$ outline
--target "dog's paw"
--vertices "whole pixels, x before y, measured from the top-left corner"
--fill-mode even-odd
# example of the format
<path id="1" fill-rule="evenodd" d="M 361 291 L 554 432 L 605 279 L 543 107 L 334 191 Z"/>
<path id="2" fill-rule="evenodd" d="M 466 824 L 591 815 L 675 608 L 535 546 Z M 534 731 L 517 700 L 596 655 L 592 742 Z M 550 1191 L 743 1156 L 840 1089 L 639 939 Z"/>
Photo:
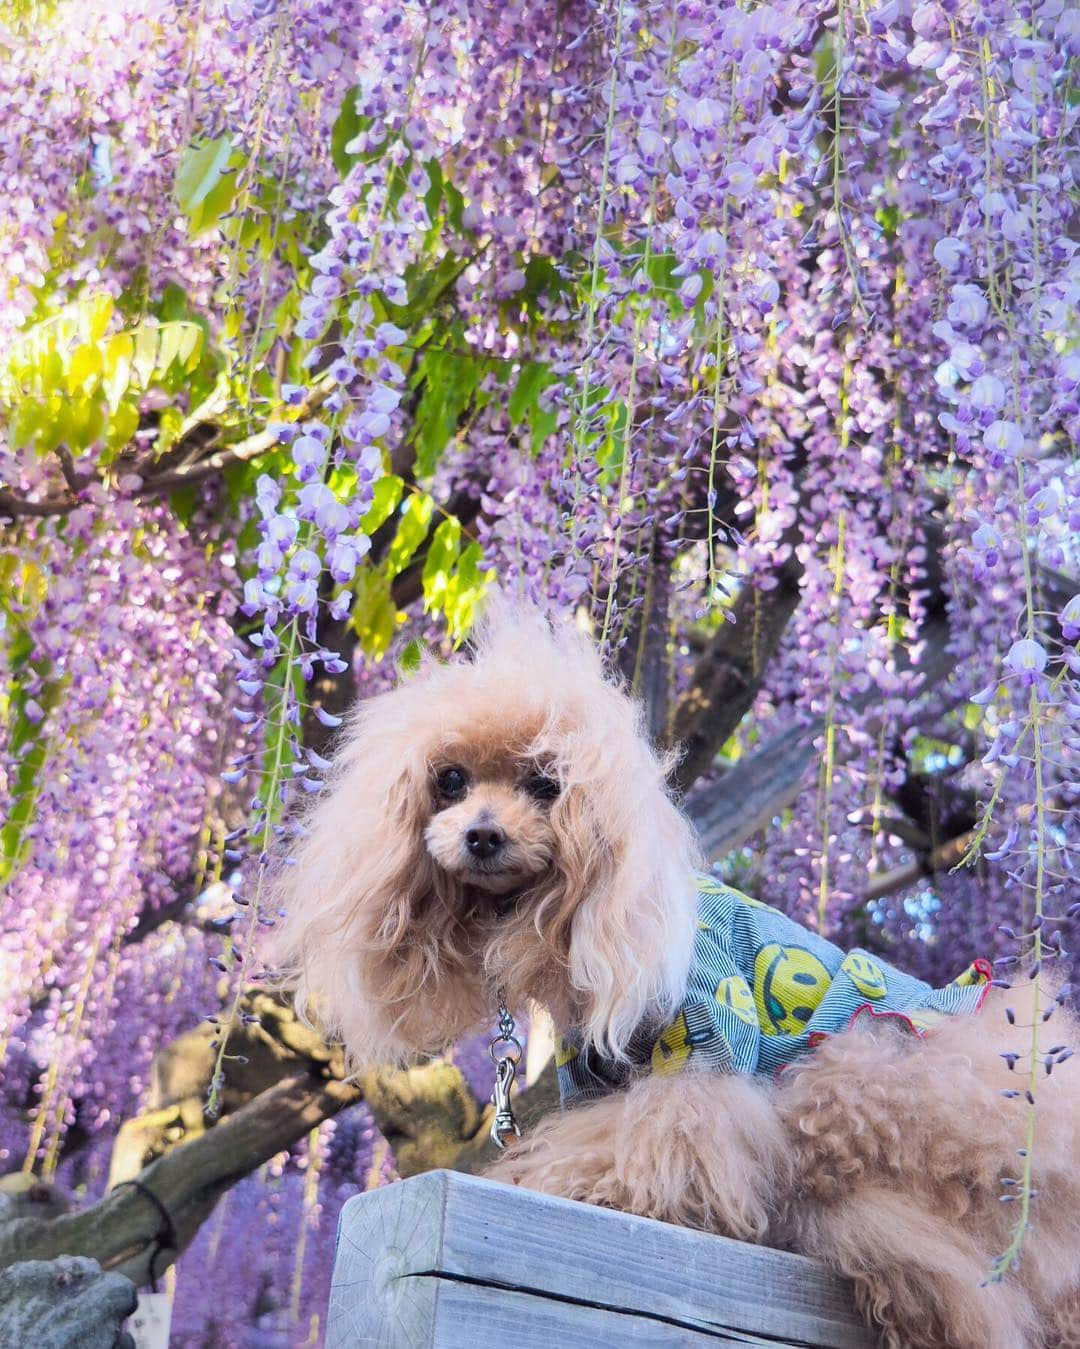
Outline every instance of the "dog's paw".
<path id="1" fill-rule="evenodd" d="M 553 1196 L 610 1207 L 620 1207 L 610 1135 L 596 1126 L 599 1122 L 585 1119 L 592 1112 L 587 1107 L 543 1122 L 510 1147 L 485 1173 L 488 1178 Z"/>

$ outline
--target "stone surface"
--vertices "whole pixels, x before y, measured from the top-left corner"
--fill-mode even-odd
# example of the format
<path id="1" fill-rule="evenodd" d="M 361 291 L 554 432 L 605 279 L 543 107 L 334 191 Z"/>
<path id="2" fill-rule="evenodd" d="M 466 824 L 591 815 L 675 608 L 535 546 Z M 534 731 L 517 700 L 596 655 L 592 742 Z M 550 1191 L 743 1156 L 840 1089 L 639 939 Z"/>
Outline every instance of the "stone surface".
<path id="1" fill-rule="evenodd" d="M 96 1261 L 83 1257 L 62 1256 L 54 1260 L 18 1262 L 0 1271 L 0 1346 L 30 1346 L 39 1349 L 133 1349 L 133 1339 L 121 1329 L 123 1321 L 134 1310 L 138 1296 L 133 1283 L 121 1275 L 103 1272 Z"/>

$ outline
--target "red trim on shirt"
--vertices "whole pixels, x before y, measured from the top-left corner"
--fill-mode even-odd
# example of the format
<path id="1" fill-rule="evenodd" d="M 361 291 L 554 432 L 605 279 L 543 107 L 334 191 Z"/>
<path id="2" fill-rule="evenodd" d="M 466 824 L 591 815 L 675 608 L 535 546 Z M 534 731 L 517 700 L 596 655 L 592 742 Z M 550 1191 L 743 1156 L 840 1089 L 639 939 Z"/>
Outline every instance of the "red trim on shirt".
<path id="1" fill-rule="evenodd" d="M 879 1009 L 869 1001 L 857 1007 L 844 1027 L 837 1031 L 815 1031 L 808 1036 L 807 1043 L 810 1049 L 816 1048 L 826 1041 L 851 1028 L 859 1016 L 868 1013 L 875 1019 L 882 1020 L 891 1019 L 900 1021 L 908 1031 L 922 1039 L 928 1032 L 916 1026 L 908 1015 L 897 1010 Z M 958 1015 L 970 1015 L 981 1011 L 992 986 L 993 968 L 988 960 L 980 958 L 972 962 L 972 968 L 987 981 L 981 989 L 977 1002 L 971 1012 L 936 1013 L 944 1019 Z M 799 1064 L 799 1058 L 779 1066 L 774 1075 L 777 1079 L 787 1069 Z M 926 1011 L 938 1011 L 929 1007 Z"/>

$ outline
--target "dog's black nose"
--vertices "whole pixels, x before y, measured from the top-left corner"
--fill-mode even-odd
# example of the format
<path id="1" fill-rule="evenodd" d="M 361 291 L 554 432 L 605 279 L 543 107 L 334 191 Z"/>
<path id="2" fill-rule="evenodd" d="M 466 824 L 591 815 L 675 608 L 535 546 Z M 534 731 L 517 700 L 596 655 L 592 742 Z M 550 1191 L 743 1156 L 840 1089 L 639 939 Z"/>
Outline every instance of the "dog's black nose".
<path id="1" fill-rule="evenodd" d="M 495 855 L 503 846 L 505 842 L 505 836 L 501 830 L 494 826 L 476 825 L 467 831 L 465 838 L 466 848 L 471 855 L 479 860 L 486 860 Z"/>

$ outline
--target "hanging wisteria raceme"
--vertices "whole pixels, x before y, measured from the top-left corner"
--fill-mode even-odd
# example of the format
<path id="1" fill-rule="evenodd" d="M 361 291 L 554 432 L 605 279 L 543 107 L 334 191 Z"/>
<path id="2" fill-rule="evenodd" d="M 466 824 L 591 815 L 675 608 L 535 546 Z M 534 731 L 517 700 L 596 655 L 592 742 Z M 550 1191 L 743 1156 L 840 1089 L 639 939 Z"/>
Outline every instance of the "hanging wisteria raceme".
<path id="1" fill-rule="evenodd" d="M 282 396 L 305 411 L 318 403 L 322 414 L 282 425 L 277 435 L 289 451 L 281 479 L 262 474 L 255 489 L 260 521 L 255 575 L 245 582 L 243 612 L 260 624 L 246 639 L 254 651 L 241 653 L 237 682 L 248 698 L 261 698 L 261 709 L 236 714 L 269 747 L 258 775 L 250 826 L 231 840 L 238 862 L 248 853 L 248 877 L 235 896 L 240 909 L 221 969 L 236 969 L 235 992 L 220 1043 L 210 1102 L 214 1112 L 223 1080 L 229 1028 L 237 1018 L 245 982 L 253 976 L 258 931 L 275 923 L 262 901 L 275 838 L 283 838 L 291 827 L 283 822 L 294 787 L 311 794 L 320 790 L 327 760 L 301 743 L 302 688 L 319 670 L 333 677 L 348 668 L 338 653 L 321 647 L 318 625 L 324 570 L 333 589 L 327 612 L 338 621 L 350 612 L 354 598 L 350 585 L 371 541 L 360 525 L 373 504 L 373 488 L 383 469 L 383 444 L 393 436 L 405 375 L 396 353 L 408 334 L 389 319 L 387 305 L 409 301 L 404 276 L 430 218 L 422 194 L 430 184 L 422 165 L 424 124 L 409 117 L 433 54 L 432 15 L 417 9 L 405 17 L 386 11 L 376 29 L 383 39 L 371 57 L 386 82 L 377 86 L 373 79 L 351 95 L 362 130 L 343 147 L 360 158 L 331 196 L 326 244 L 312 257 L 313 280 L 301 303 L 297 337 L 317 344 L 331 320 L 347 314 L 347 333 L 316 389 L 285 384 Z M 254 755 L 245 754 L 223 774 L 227 783 L 240 784 Z M 324 345 L 314 345 L 305 364 L 312 370 L 325 363 Z M 332 729 L 341 719 L 317 709 L 321 721 Z"/>
<path id="2" fill-rule="evenodd" d="M 50 300 L 76 293 L 83 285 L 104 286 L 134 307 L 152 304 L 168 286 L 182 288 L 188 303 L 223 318 L 222 303 L 236 322 L 265 329 L 294 264 L 292 220 L 326 195 L 336 178 L 327 137 L 345 91 L 354 82 L 362 32 L 329 0 L 280 6 L 219 0 L 178 9 L 166 0 L 88 0 L 73 25 L 65 5 L 40 5 L 21 18 L 15 6 L 0 33 L 1 73 L 9 113 L 0 132 L 0 158 L 7 188 L 0 242 L 9 286 L 0 298 L 0 332 L 8 333 L 40 310 L 46 278 Z M 213 227 L 225 213 L 243 214 L 249 222 L 248 235 Z M 241 267 L 241 255 L 255 246 L 264 262 L 256 268 Z"/>
<path id="3" fill-rule="evenodd" d="M 126 943 L 139 924 L 148 929 L 186 890 L 193 900 L 202 887 L 199 841 L 219 806 L 208 785 L 220 760 L 233 581 L 221 560 L 192 545 L 163 508 L 154 516 L 115 502 L 105 531 L 86 507 L 68 517 L 63 535 L 27 540 L 17 559 L 20 588 L 9 602 L 8 624 L 20 626 L 30 666 L 20 682 L 24 697 L 9 740 L 7 820 L 23 828 L 11 851 L 25 862 L 3 891 L 2 1037 L 15 1068 L 3 1067 L 5 1093 L 35 1096 L 29 1138 L 2 1140 L 8 1159 L 53 1170 L 64 1131 L 78 1113 L 81 1127 L 91 1133 L 133 1105 L 152 1054 L 163 1042 L 154 1017 L 133 1048 L 128 1024 L 115 1054 L 106 1053 L 121 1004 L 135 1020 L 143 998 L 153 1005 L 172 960 L 146 962 L 150 988 L 137 978 L 146 954 Z M 27 753 L 39 755 L 48 768 L 33 782 L 20 771 Z M 42 562 L 57 569 L 45 587 Z"/>
<path id="4" fill-rule="evenodd" d="M 1080 423 L 1068 390 L 1068 351 L 1076 336 L 1070 321 L 1080 290 L 1068 202 L 1052 190 L 1061 185 L 1054 145 L 1063 128 L 1054 88 L 1067 68 L 1069 27 L 1052 5 L 1021 27 L 1004 9 L 985 8 L 966 62 L 950 61 L 951 112 L 982 126 L 982 149 L 937 174 L 946 180 L 966 168 L 978 185 L 970 200 L 950 202 L 948 230 L 933 248 L 948 299 L 932 330 L 949 352 L 936 376 L 948 408 L 938 419 L 955 439 L 958 463 L 965 466 L 971 541 L 957 561 L 979 583 L 1001 579 L 1012 602 L 1003 607 L 994 683 L 974 696 L 987 709 L 993 741 L 983 759 L 992 789 L 983 807 L 978 836 L 997 835 L 989 857 L 1001 866 L 1015 892 L 1017 951 L 998 960 L 1038 982 L 1041 966 L 1061 955 L 1060 921 L 1074 892 L 1077 841 L 1066 828 L 1077 801 L 1068 776 L 1078 746 L 1075 717 L 1076 671 L 1060 659 L 1064 624 L 1060 614 L 1046 611 L 1037 565 L 1076 574 L 1080 479 L 1071 451 Z M 1027 1118 L 1022 1168 L 1010 1196 L 1020 1209 L 1014 1237 L 994 1271 L 1003 1275 L 1016 1257 L 1032 1210 L 1032 1148 L 1039 1081 L 1068 1049 L 1053 1048 L 1052 1002 L 1044 991 L 1022 1048 L 1027 1070 L 1014 1095 L 1025 1102 Z M 932 48 L 942 29 L 927 33 L 929 65 L 949 58 Z M 988 41 L 995 18 L 1007 34 L 1006 42 Z"/>

